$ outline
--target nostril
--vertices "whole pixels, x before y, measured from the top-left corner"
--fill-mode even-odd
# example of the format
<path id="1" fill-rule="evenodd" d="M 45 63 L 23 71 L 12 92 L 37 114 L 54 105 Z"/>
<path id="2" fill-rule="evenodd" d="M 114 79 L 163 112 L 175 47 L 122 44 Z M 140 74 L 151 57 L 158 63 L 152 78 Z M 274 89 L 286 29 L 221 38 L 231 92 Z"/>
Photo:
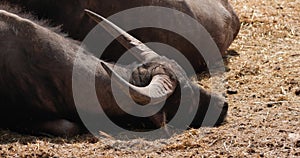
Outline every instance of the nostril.
<path id="1" fill-rule="evenodd" d="M 226 111 L 228 110 L 229 106 L 227 102 L 225 102 L 223 106 L 223 110 Z"/>
<path id="2" fill-rule="evenodd" d="M 226 102 L 224 102 L 223 105 L 222 109 L 221 107 L 221 112 L 217 121 L 215 124 L 215 126 L 221 125 L 224 121 L 226 118 L 229 107 L 228 103 Z"/>

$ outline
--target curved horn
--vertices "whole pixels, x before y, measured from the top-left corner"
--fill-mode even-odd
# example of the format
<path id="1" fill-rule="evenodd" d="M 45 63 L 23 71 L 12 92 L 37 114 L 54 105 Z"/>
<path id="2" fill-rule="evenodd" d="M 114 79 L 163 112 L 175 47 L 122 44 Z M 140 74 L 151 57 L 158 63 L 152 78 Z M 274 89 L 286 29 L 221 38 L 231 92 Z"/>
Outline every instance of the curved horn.
<path id="1" fill-rule="evenodd" d="M 160 56 L 140 41 L 129 34 L 111 22 L 105 18 L 87 9 L 85 9 L 85 12 L 95 21 L 99 24 L 108 32 L 115 38 L 117 39 L 120 44 L 121 44 L 131 52 L 135 57 L 141 61 L 150 61 L 155 58 Z"/>
<path id="2" fill-rule="evenodd" d="M 115 75 L 113 79 L 119 86 L 123 92 L 125 92 L 127 95 L 132 97 L 134 101 L 135 101 L 140 104 L 145 105 L 151 102 L 151 104 L 156 104 L 165 101 L 174 91 L 177 85 L 177 82 L 171 79 L 170 78 L 169 76 L 165 75 L 157 75 L 153 76 L 152 80 L 148 86 L 144 87 L 138 87 L 133 85 L 126 81 L 115 72 L 109 66 L 102 62 L 101 63 L 103 67 L 107 72 L 110 76 Z M 128 92 L 128 86 L 131 93 L 129 95 Z"/>

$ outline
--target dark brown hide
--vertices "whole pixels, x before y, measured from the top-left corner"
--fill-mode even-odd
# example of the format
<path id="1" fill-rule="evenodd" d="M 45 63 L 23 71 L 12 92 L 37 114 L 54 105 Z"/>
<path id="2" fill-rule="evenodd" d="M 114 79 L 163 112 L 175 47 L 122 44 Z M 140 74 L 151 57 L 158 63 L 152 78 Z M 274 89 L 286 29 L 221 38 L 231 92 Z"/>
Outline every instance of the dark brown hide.
<path id="1" fill-rule="evenodd" d="M 84 128 L 77 113 L 72 92 L 72 75 L 74 61 L 80 47 L 76 41 L 66 38 L 46 27 L 40 25 L 32 20 L 26 18 L 22 18 L 15 14 L 0 9 L 0 69 L 1 73 L 0 78 L 0 127 L 12 129 L 33 134 L 46 134 L 64 136 L 79 134 Z M 121 110 L 116 102 L 112 93 L 110 76 L 100 63 L 105 63 L 83 49 L 83 52 L 79 52 L 80 58 L 82 60 L 79 64 L 82 74 L 79 75 L 83 81 L 87 81 L 90 74 L 94 72 L 96 81 L 95 86 L 98 99 L 107 115 L 120 126 L 125 127 L 135 127 L 152 128 L 162 125 L 164 122 L 162 115 L 166 115 L 167 121 L 172 118 L 180 101 L 180 96 L 183 95 L 184 101 L 190 102 L 186 108 L 191 111 L 197 110 L 196 116 L 190 127 L 200 127 L 208 106 L 210 99 L 216 100 L 212 106 L 216 111 L 222 111 L 221 117 L 217 115 L 219 125 L 225 118 L 228 107 L 223 98 L 207 92 L 189 81 L 185 74 L 176 62 L 170 62 L 168 58 L 161 57 L 150 62 L 138 66 L 144 68 L 147 64 L 153 65 L 146 68 L 148 72 L 152 72 L 156 65 L 162 65 L 164 71 L 168 71 L 167 75 L 174 73 L 179 75 L 178 82 L 185 83 L 186 87 L 176 87 L 175 91 L 167 100 L 163 109 L 157 114 L 149 118 L 138 118 L 127 114 Z M 117 73 L 122 74 L 122 77 L 129 79 L 131 75 L 127 73 L 138 65 L 122 66 L 106 63 L 108 66 L 114 66 Z M 134 76 L 144 76 L 144 78 L 132 78 L 132 83 L 146 83 L 151 80 L 153 74 L 143 75 L 139 68 L 134 70 Z M 102 113 L 97 113 L 96 107 L 91 106 L 87 103 L 82 103 L 76 107 L 83 110 L 89 115 L 105 115 Z M 200 102 L 192 102 L 196 98 L 190 94 L 197 91 L 200 93 Z M 89 71 L 96 64 L 96 72 Z M 124 106 L 130 106 L 129 103 L 124 102 Z M 86 87 L 81 87 L 84 94 Z M 88 95 L 85 102 L 89 101 Z M 98 125 L 102 122 L 96 122 Z M 181 88 L 184 90 L 180 93 Z"/>
<path id="2" fill-rule="evenodd" d="M 194 18 L 207 29 L 217 45 L 222 55 L 224 55 L 229 46 L 235 38 L 239 30 L 240 26 L 239 20 L 229 3 L 228 0 L 108 0 L 41 0 L 6 0 L 18 4 L 30 11 L 31 11 L 40 18 L 50 19 L 56 25 L 62 25 L 63 30 L 70 35 L 73 39 L 83 40 L 87 34 L 95 25 L 84 13 L 83 9 L 89 9 L 94 11 L 105 17 L 112 15 L 121 11 L 135 7 L 146 6 L 161 6 L 175 9 L 189 15 Z M 175 48 L 185 55 L 192 65 L 197 73 L 206 69 L 206 65 L 200 53 L 210 53 L 208 52 L 200 52 L 188 41 L 184 38 L 172 32 L 164 30 L 151 28 L 144 28 L 131 31 L 130 33 L 145 43 L 148 42 L 158 42 L 167 44 Z M 116 61 L 126 50 L 116 42 L 114 42 L 103 55 L 101 59 Z M 179 22 L 177 25 L 187 25 Z"/>

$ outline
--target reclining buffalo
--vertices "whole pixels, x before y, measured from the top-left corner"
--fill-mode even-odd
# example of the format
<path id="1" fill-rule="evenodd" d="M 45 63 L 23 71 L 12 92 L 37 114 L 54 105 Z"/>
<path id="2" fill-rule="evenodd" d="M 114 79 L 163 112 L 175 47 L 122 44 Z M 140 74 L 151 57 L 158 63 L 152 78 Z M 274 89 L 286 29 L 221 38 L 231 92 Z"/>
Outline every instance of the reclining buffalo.
<path id="1" fill-rule="evenodd" d="M 155 52 L 138 40 L 99 15 L 87 10 L 88 15 L 98 22 L 102 21 L 102 26 L 113 34 L 117 32 L 122 36 L 118 41 L 123 47 L 128 49 L 135 48 L 135 51 L 131 51 L 135 57 L 141 60 L 140 64 L 136 63 L 126 66 L 106 62 L 97 58 L 87 50 L 81 47 L 77 41 L 67 38 L 56 29 L 46 26 L 42 22 L 34 20 L 30 15 L 23 14 L 3 4 L 0 7 L 0 68 L 1 72 L 0 81 L 0 127 L 35 134 L 43 134 L 59 136 L 71 136 L 87 131 L 77 112 L 80 110 L 84 111 L 89 115 L 108 115 L 110 119 L 121 127 L 128 128 L 158 128 L 165 125 L 174 117 L 181 102 L 185 102 L 184 110 L 191 113 L 195 112 L 195 116 L 187 127 L 197 128 L 202 125 L 206 112 L 216 117 L 215 125 L 222 124 L 227 114 L 228 106 L 223 97 L 207 91 L 190 81 L 183 69 L 175 61 L 159 55 L 159 52 Z M 129 115 L 120 108 L 120 103 L 115 100 L 111 85 L 116 85 L 129 101 L 131 99 L 140 105 L 153 106 L 164 103 L 163 108 L 153 116 L 142 118 Z M 88 80 L 88 76 L 95 76 L 95 89 L 97 98 L 105 113 L 97 113 L 94 106 L 85 103 L 75 104 L 72 82 Z M 74 76 L 74 69 L 75 61 L 81 73 Z M 226 44 L 231 43 L 236 33 L 230 32 L 231 38 Z M 127 102 L 122 102 L 123 106 L 132 106 Z M 89 102 L 89 96 L 86 94 L 86 102 Z M 81 87 L 84 94 L 86 87 Z M 95 72 L 91 72 L 91 68 L 95 68 Z M 209 107 L 214 110 L 208 112 Z M 130 88 L 128 93 L 125 89 Z M 76 35 L 71 33 L 71 37 Z"/>
<path id="2" fill-rule="evenodd" d="M 196 20 L 204 26 L 214 40 L 221 54 L 224 56 L 226 51 L 239 32 L 240 25 L 239 20 L 228 1 L 229 0 L 108 0 L 62 0 L 58 1 L 48 0 L 5 0 L 21 6 L 28 11 L 29 11 L 43 19 L 50 19 L 53 24 L 57 25 L 61 25 L 64 32 L 74 39 L 82 41 L 90 31 L 97 24 L 84 13 L 83 9 L 89 9 L 105 17 L 108 17 L 115 14 L 130 8 L 145 6 L 160 6 L 175 9 L 188 15 Z M 131 30 L 130 34 L 145 43 L 150 42 L 155 42 L 164 43 L 173 47 L 183 54 L 189 61 L 197 73 L 207 69 L 207 65 L 202 56 L 198 49 L 185 38 L 173 32 L 162 29 L 154 28 L 144 28 L 140 29 Z M 127 50 L 116 41 L 110 45 L 102 55 L 101 59 L 115 62 L 125 51 Z M 180 19 L 175 18 L 176 26 L 179 27 L 185 27 L 187 23 L 182 23 Z M 163 23 L 165 19 L 158 16 L 154 18 L 155 23 Z M 118 23 L 129 23 L 131 17 L 119 19 Z M 143 17 L 139 18 L 136 16 L 134 20 L 137 21 L 144 21 Z M 159 51 L 159 48 L 152 47 L 152 49 Z"/>

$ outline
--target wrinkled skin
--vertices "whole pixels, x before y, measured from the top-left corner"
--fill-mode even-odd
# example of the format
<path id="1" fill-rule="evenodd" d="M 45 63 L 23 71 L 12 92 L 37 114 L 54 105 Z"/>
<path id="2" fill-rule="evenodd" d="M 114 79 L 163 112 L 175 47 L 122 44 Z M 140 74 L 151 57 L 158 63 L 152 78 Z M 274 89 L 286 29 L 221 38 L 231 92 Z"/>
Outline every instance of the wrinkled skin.
<path id="1" fill-rule="evenodd" d="M 77 51 L 80 47 L 77 42 L 63 36 L 46 27 L 44 27 L 35 22 L 4 10 L 0 10 L 0 69 L 1 73 L 0 80 L 0 127 L 6 128 L 32 134 L 39 134 L 57 136 L 72 136 L 86 131 L 77 113 L 72 92 L 72 72 Z M 147 118 L 138 118 L 128 115 L 120 109 L 113 96 L 111 88 L 111 80 L 110 76 L 100 63 L 105 63 L 85 50 L 79 53 L 80 57 L 84 62 L 80 62 L 79 66 L 84 73 L 80 76 L 85 78 L 91 73 L 95 73 L 95 87 L 98 99 L 106 114 L 119 125 L 123 127 L 131 126 L 137 128 L 143 127 L 150 128 L 158 127 L 164 124 L 163 115 L 166 116 L 167 121 L 172 118 L 180 101 L 179 96 L 183 95 L 184 101 L 190 102 L 186 108 L 191 111 L 197 110 L 196 116 L 189 127 L 200 127 L 208 106 L 210 99 L 217 100 L 212 105 L 218 118 L 217 124 L 222 123 L 226 117 L 228 106 L 223 97 L 207 92 L 190 81 L 177 63 L 164 57 L 160 57 L 151 61 L 138 66 L 133 72 L 133 75 L 127 73 L 132 66 L 123 66 L 106 63 L 108 66 L 114 66 L 115 70 L 125 78 L 130 79 L 132 83 L 141 86 L 147 85 L 156 71 L 162 72 L 166 75 L 176 74 L 176 82 L 186 84 L 185 88 L 177 86 L 175 91 L 167 100 L 163 109 L 153 117 Z M 103 115 L 103 113 L 95 113 L 95 108 L 86 104 L 81 104 L 76 107 L 83 110 L 89 115 Z M 190 95 L 196 91 L 200 92 L 200 100 L 197 104 L 193 101 L 195 96 Z M 96 72 L 91 72 L 90 67 L 97 65 Z M 183 94 L 180 93 L 180 88 L 183 88 Z M 159 70 L 152 71 L 159 66 Z M 90 96 L 86 96 L 87 103 Z M 222 115 L 217 115 L 220 110 Z M 21 15 L 25 18 L 30 16 Z M 141 71 L 142 69 L 146 69 L 148 71 Z M 81 87 L 83 92 L 85 87 Z M 127 106 L 128 102 L 123 104 Z M 144 76 L 143 78 L 136 76 Z"/>
<path id="2" fill-rule="evenodd" d="M 69 34 L 73 38 L 79 40 L 83 40 L 87 34 L 96 24 L 85 15 L 83 11 L 85 9 L 90 9 L 103 16 L 108 17 L 121 11 L 135 7 L 146 6 L 161 6 L 176 9 L 194 18 L 207 29 L 217 45 L 222 55 L 224 56 L 226 51 L 239 32 L 240 25 L 239 20 L 233 9 L 227 0 L 108 0 L 43 0 L 5 0 L 25 7 L 27 10 L 32 12 L 40 18 L 49 19 L 56 25 L 62 25 L 63 31 Z M 184 38 L 172 32 L 164 30 L 149 28 L 132 30 L 130 33 L 145 43 L 148 42 L 156 42 L 168 44 L 178 50 L 189 60 L 196 72 L 200 72 L 207 69 L 207 66 L 200 54 L 205 52 L 200 52 L 188 41 Z M 102 59 L 116 61 L 126 50 L 115 41 L 102 56 Z M 164 20 L 157 18 L 155 22 L 160 23 Z M 178 20 L 177 25 L 187 25 L 179 22 Z M 125 24 L 127 20 L 123 19 Z"/>

